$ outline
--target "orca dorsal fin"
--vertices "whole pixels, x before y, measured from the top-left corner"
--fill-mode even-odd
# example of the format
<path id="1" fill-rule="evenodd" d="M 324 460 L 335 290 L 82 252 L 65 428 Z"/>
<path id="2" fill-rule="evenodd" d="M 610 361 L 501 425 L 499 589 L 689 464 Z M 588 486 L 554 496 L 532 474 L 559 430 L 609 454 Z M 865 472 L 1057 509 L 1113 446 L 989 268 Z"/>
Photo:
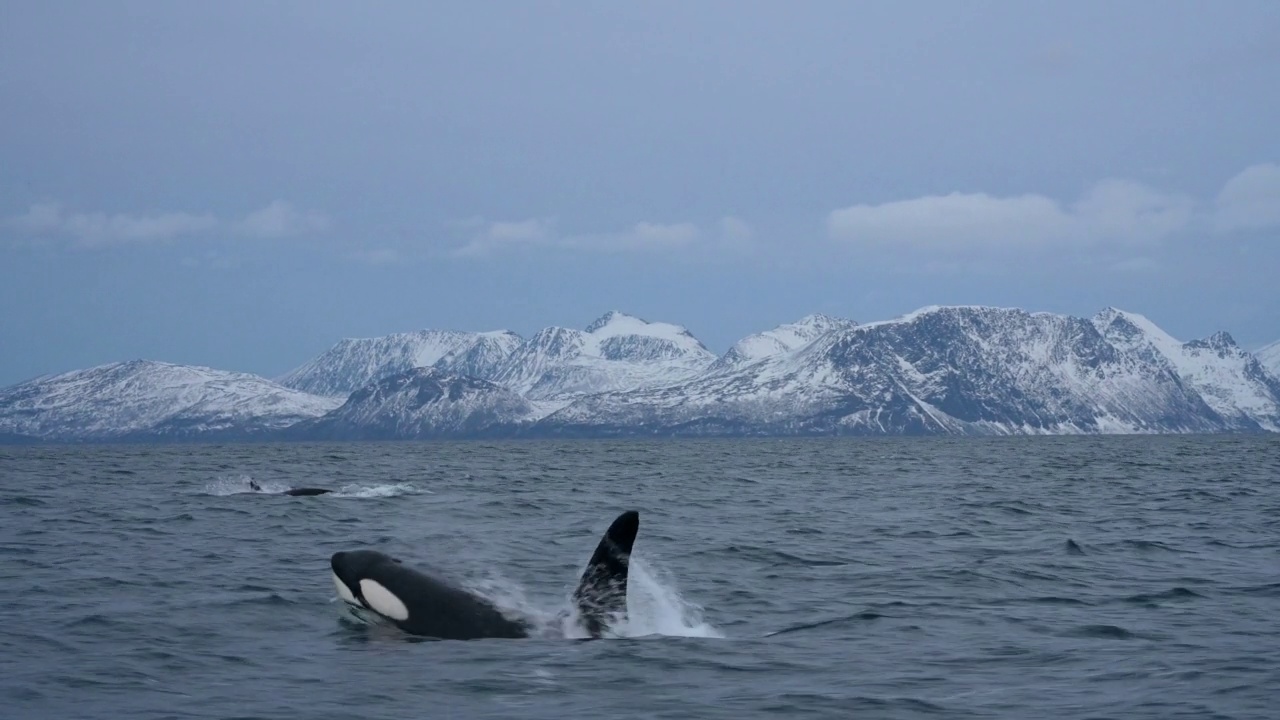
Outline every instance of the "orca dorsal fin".
<path id="1" fill-rule="evenodd" d="M 639 512 L 627 511 L 617 517 L 605 533 L 591 557 L 574 593 L 574 598 L 581 620 L 592 637 L 600 637 L 610 616 L 625 613 L 630 556 L 639 527 Z"/>

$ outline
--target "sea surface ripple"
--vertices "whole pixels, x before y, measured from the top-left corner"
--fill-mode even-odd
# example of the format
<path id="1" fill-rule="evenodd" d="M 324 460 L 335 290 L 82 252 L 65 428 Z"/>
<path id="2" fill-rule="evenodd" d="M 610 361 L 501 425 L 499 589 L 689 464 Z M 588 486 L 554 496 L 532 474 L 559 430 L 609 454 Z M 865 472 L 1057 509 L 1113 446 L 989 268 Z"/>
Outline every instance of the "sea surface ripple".
<path id="1" fill-rule="evenodd" d="M 849 718 L 1276 718 L 1280 694 L 1280 436 L 372 443 L 0 448 L 0 716 L 7 718 L 556 718 Z M 631 508 L 642 513 L 630 588 L 631 618 L 614 639 L 426 641 L 353 621 L 336 600 L 327 560 L 333 551 L 370 546 L 442 571 L 510 606 L 551 614 L 561 609 L 600 535 L 617 514 Z M 293 485 L 334 488 L 331 495 L 295 498 L 270 493 Z"/>

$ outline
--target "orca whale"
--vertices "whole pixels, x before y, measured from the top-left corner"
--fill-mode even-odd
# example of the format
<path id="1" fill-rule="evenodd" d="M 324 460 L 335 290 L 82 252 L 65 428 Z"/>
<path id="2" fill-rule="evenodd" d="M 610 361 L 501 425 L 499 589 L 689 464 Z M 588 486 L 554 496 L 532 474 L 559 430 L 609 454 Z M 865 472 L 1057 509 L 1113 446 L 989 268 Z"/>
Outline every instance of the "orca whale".
<path id="1" fill-rule="evenodd" d="M 320 488 L 307 488 L 290 488 L 278 494 L 292 496 L 308 496 L 319 495 L 332 492 L 331 490 Z M 250 479 L 249 484 L 251 489 L 257 492 L 261 492 L 263 488 L 255 481 Z"/>
<path id="2" fill-rule="evenodd" d="M 331 490 L 322 488 L 305 488 L 291 488 L 282 492 L 282 494 L 292 496 L 308 496 L 325 494 L 332 492 Z"/>
<path id="3" fill-rule="evenodd" d="M 405 566 L 399 559 L 372 549 L 334 552 L 330 561 L 333 578 L 339 597 L 353 608 L 371 611 L 409 634 L 440 639 L 530 638 L 536 629 L 529 622 L 503 614 L 493 603 L 434 574 Z M 639 525 L 639 512 L 627 511 L 618 516 L 604 534 L 581 576 L 572 596 L 582 624 L 592 638 L 599 638 L 609 629 L 612 620 L 625 615 L 629 562 Z"/>

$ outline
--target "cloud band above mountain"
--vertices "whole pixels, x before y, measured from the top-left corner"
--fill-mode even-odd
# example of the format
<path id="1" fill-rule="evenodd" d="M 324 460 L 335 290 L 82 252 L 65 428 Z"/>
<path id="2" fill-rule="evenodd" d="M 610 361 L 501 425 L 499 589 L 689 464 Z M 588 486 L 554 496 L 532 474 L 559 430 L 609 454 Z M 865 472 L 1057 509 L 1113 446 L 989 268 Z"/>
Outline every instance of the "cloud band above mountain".
<path id="1" fill-rule="evenodd" d="M 1224 232 L 1280 225 L 1280 165 L 1260 164 L 1248 168 L 1227 182 L 1214 203 L 1199 202 L 1185 194 L 1164 192 L 1130 180 L 1108 179 L 1096 184 L 1077 201 L 1069 205 L 1037 193 L 1000 197 L 982 193 L 954 193 L 874 204 L 857 204 L 830 212 L 827 221 L 827 236 L 836 241 L 876 245 L 914 245 L 943 250 L 963 251 L 981 247 L 1031 247 L 1063 243 L 1138 246 L 1148 245 L 1202 225 Z"/>
<path id="2" fill-rule="evenodd" d="M 745 243 L 752 237 L 752 228 L 745 220 L 727 215 L 719 221 L 715 230 L 709 231 L 689 222 L 672 223 L 638 222 L 627 228 L 616 232 L 571 234 L 559 231 L 554 218 L 536 218 L 519 221 L 472 221 L 469 225 L 478 226 L 469 241 L 452 252 L 455 257 L 487 257 L 499 252 L 532 247 L 555 248 L 609 253 L 662 251 L 690 247 L 700 243 Z"/>
<path id="3" fill-rule="evenodd" d="M 165 212 L 142 214 L 67 211 L 60 203 L 49 202 L 31 205 L 26 213 L 9 218 L 6 224 L 31 237 L 69 239 L 76 247 L 92 247 L 165 241 L 220 232 L 259 238 L 280 238 L 325 232 L 331 224 L 325 215 L 312 211 L 301 211 L 286 201 L 276 200 L 266 206 L 239 219 L 221 219 L 211 213 Z"/>

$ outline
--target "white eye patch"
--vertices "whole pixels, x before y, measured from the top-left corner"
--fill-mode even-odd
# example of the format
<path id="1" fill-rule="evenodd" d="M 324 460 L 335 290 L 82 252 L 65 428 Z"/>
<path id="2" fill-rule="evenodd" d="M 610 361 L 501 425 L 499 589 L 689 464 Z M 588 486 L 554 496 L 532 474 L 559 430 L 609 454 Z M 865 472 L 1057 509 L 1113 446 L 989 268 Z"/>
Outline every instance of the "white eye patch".
<path id="1" fill-rule="evenodd" d="M 345 583 L 333 572 L 333 580 L 338 594 L 341 599 L 349 604 L 359 607 L 361 604 L 354 596 Z"/>
<path id="2" fill-rule="evenodd" d="M 378 613 L 390 618 L 401 621 L 408 619 L 409 615 L 408 609 L 400 599 L 376 581 L 369 579 L 360 579 L 361 592 L 368 605 Z"/>

